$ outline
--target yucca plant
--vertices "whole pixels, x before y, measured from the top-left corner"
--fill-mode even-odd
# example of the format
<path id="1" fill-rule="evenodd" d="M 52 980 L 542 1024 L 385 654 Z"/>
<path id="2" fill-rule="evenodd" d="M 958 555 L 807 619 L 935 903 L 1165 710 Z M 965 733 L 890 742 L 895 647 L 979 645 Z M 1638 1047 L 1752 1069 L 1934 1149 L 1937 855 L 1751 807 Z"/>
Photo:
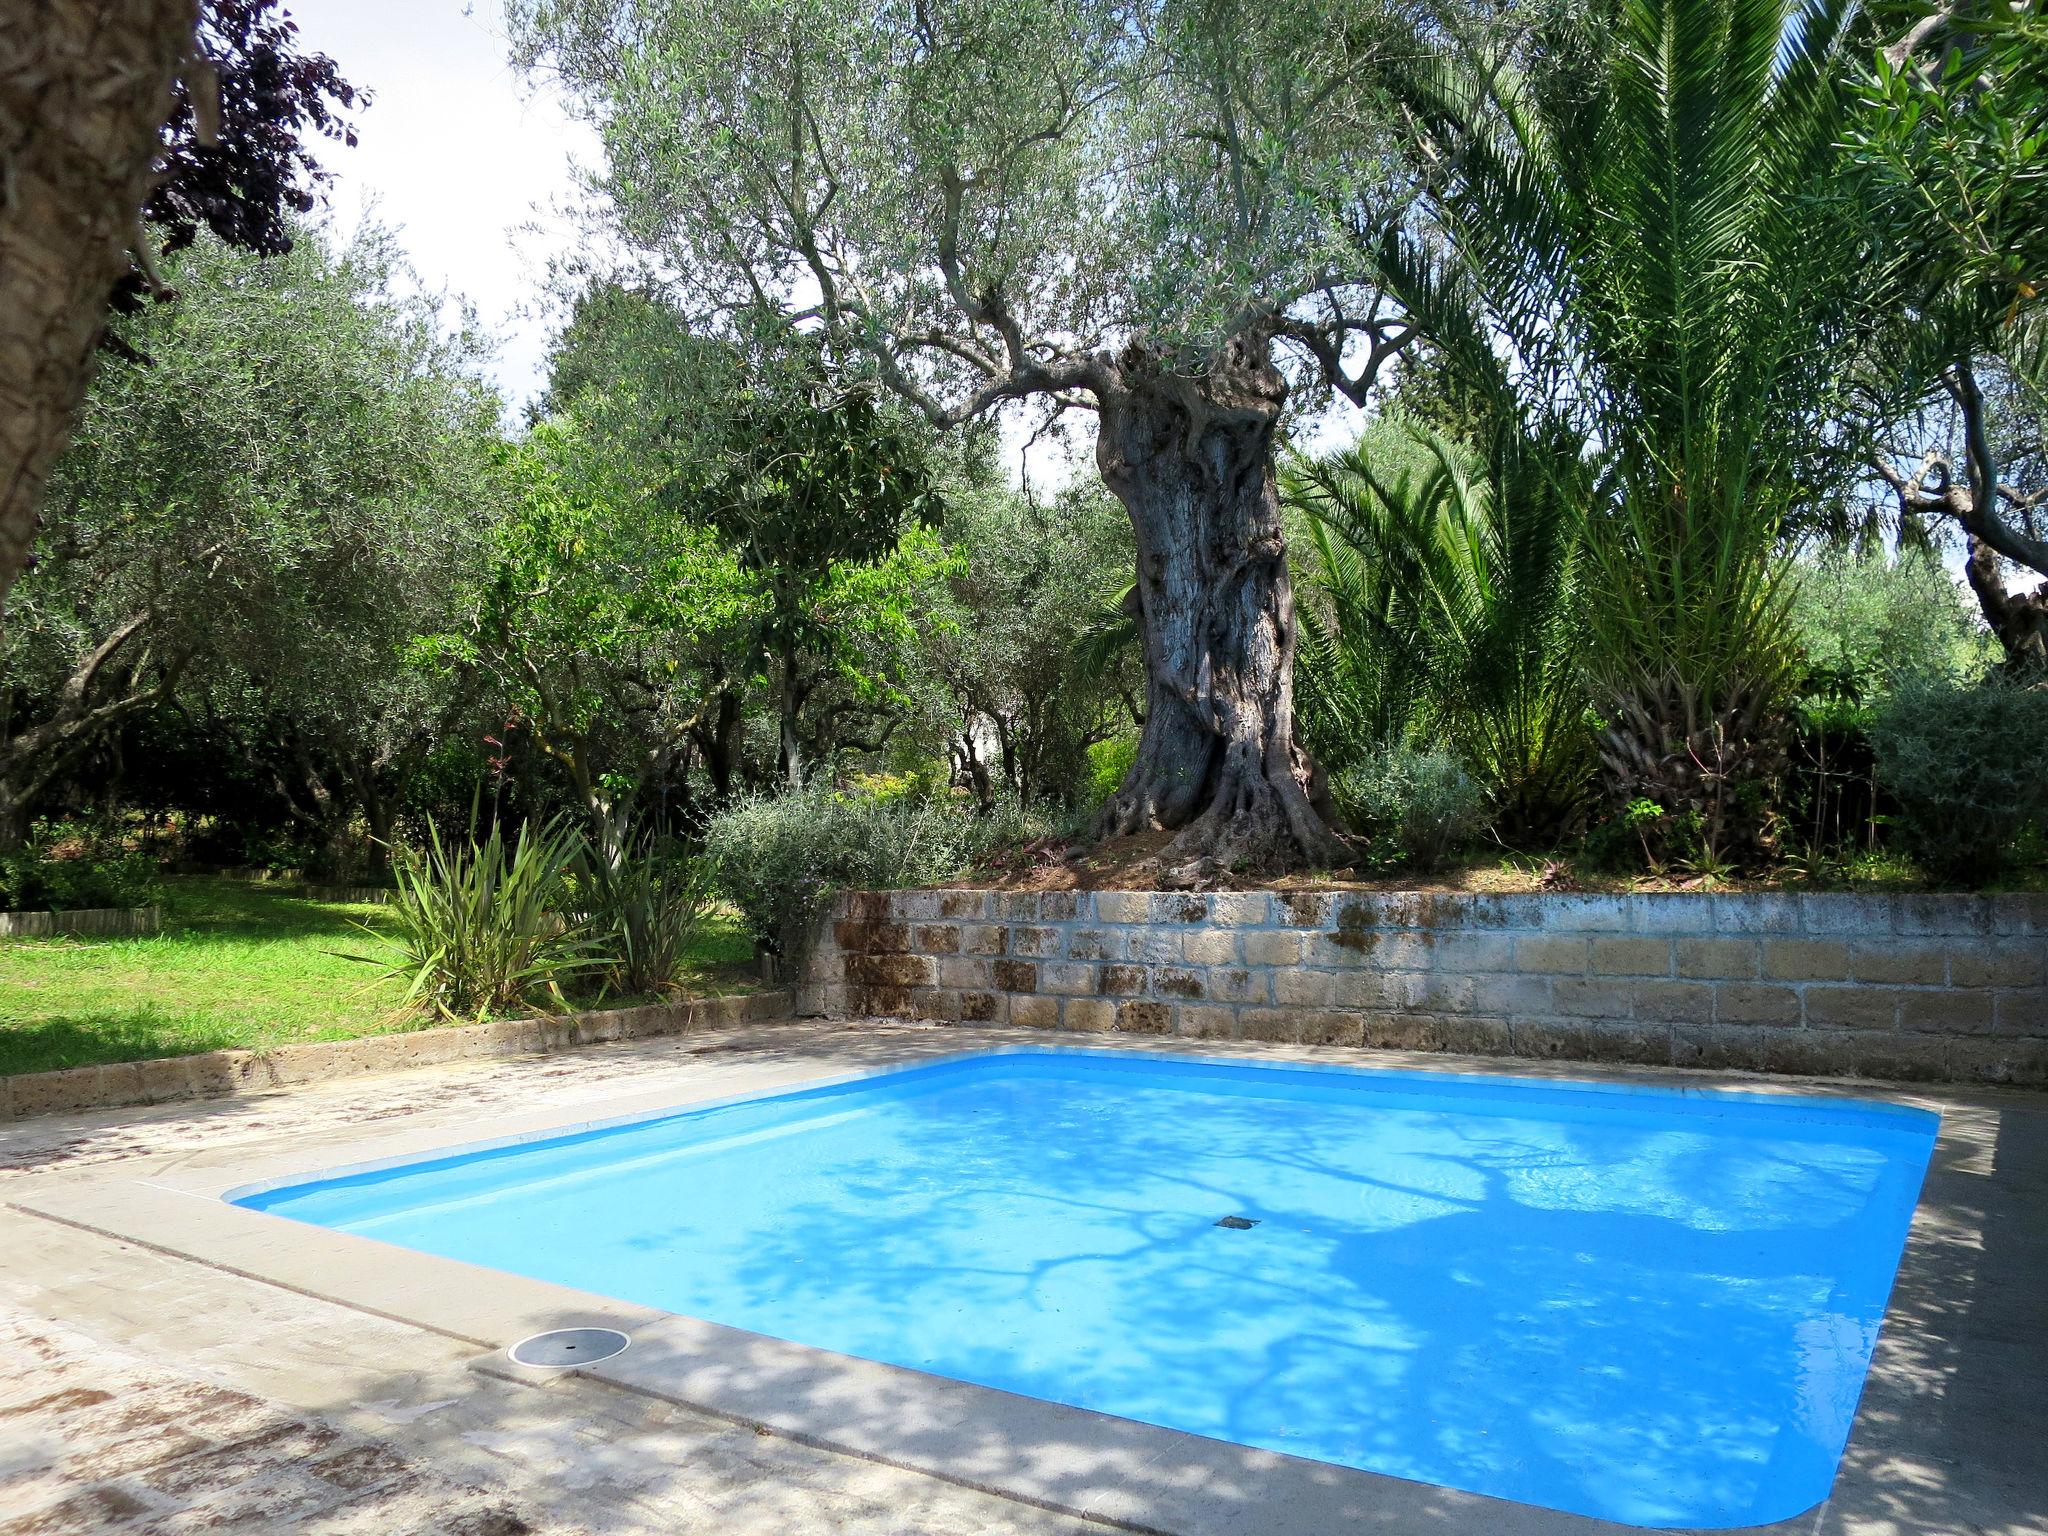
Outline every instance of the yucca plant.
<path id="1" fill-rule="evenodd" d="M 452 841 L 430 820 L 424 849 L 399 848 L 393 862 L 395 885 L 384 932 L 387 954 L 369 958 L 409 984 L 403 1002 L 449 1019 L 478 1019 L 524 1006 L 565 1006 L 564 985 L 605 965 L 610 957 L 586 920 L 565 917 L 567 873 L 581 855 L 585 839 L 569 822 L 526 823 L 509 843 L 496 823 L 483 838 Z"/>
<path id="2" fill-rule="evenodd" d="M 1449 254 L 1439 261 L 1418 241 L 1388 259 L 1389 278 L 1433 334 L 1480 339 L 1513 359 L 1512 381 L 1528 414 L 1561 408 L 1598 452 L 1586 514 L 1586 677 L 1607 726 L 1599 746 L 1616 799 L 1648 798 L 1701 832 L 1707 852 L 1758 835 L 1781 760 L 1782 722 L 1798 672 L 1780 535 L 1798 498 L 1817 494 L 1815 452 L 1844 379 L 1869 271 L 1850 217 L 1829 199 L 1842 104 L 1841 36 L 1851 0 L 1624 0 L 1604 27 L 1593 90 L 1563 91 L 1479 50 L 1436 50 L 1403 81 L 1436 181 L 1430 200 Z"/>
<path id="3" fill-rule="evenodd" d="M 713 883 L 707 862 L 635 829 L 621 813 L 611 813 L 598 839 L 586 843 L 575 867 L 573 908 L 606 950 L 605 977 L 607 990 L 668 995 L 682 988 L 694 943 L 713 898 Z"/>
<path id="4" fill-rule="evenodd" d="M 1474 449 L 1418 422 L 1385 421 L 1347 452 L 1288 466 L 1281 494 L 1304 517 L 1313 555 L 1310 593 L 1303 605 L 1302 715 L 1334 768 L 1372 748 L 1420 735 L 1449 747 L 1475 772 L 1488 792 L 1492 820 L 1510 836 L 1540 839 L 1564 831 L 1583 809 L 1594 769 L 1580 671 L 1582 617 L 1575 604 L 1580 553 L 1579 507 L 1561 489 L 1572 477 L 1548 458 L 1577 462 L 1579 445 L 1563 434 L 1538 448 L 1506 426 L 1484 450 Z"/>

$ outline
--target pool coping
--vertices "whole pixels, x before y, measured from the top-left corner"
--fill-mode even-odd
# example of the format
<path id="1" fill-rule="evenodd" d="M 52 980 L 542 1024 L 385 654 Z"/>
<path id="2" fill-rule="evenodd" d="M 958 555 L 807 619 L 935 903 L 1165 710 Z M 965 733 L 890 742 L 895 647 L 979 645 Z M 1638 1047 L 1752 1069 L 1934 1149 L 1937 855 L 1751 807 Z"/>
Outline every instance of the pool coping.
<path id="1" fill-rule="evenodd" d="M 389 1130 L 253 1155 L 247 1148 L 187 1158 L 147 1176 L 49 1174 L 11 1203 L 21 1210 L 465 1341 L 485 1351 L 475 1368 L 522 1381 L 542 1375 L 511 1363 L 502 1352 L 514 1341 L 551 1327 L 611 1326 L 633 1336 L 629 1351 L 576 1374 L 616 1388 L 684 1405 L 811 1444 L 909 1468 L 974 1488 L 1122 1528 L 1192 1536 L 1322 1536 L 1338 1526 L 1556 1536 L 1604 1536 L 1638 1528 L 1232 1444 L 748 1333 L 229 1205 L 223 1197 L 351 1169 L 385 1166 L 485 1145 L 509 1145 L 968 1056 L 1092 1048 L 1067 1036 L 966 1040 L 950 1029 L 931 1039 L 886 1042 L 872 1060 L 842 1070 L 818 1061 L 765 1066 L 764 1081 L 738 1092 L 679 1093 L 674 1087 L 622 1099 L 600 1120 L 566 1106 L 534 1112 L 487 1138 L 452 1138 L 445 1127 Z M 1944 1162 L 1970 1150 L 1951 1141 L 1971 1094 L 1657 1070 L 1501 1071 L 1502 1062 L 1434 1057 L 1419 1065 L 1422 1074 L 1734 1092 L 1744 1097 L 1850 1098 L 1944 1113 L 1921 1205 Z M 1265 1049 L 1119 1039 L 1112 1052 L 1345 1071 L 1361 1066 L 1409 1075 L 1406 1064 L 1376 1058 L 1340 1063 Z M 1756 1536 L 1819 1532 L 1828 1503 L 1785 1521 L 1745 1528 Z M 1923 1236 L 1917 1215 L 1900 1271 Z M 1860 1408 L 1851 1450 L 1865 1429 Z"/>

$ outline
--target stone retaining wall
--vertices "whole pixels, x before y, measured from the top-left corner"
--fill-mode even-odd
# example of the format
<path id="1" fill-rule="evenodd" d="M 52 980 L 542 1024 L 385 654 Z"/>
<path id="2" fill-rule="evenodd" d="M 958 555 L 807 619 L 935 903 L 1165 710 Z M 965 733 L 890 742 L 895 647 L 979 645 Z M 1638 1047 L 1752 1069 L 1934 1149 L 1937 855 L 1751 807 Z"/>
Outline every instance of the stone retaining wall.
<path id="1" fill-rule="evenodd" d="M 962 1023 L 1433 1050 L 1899 1079 L 2048 1085 L 2048 897 L 2028 895 L 1545 895 L 911 891 L 850 894 L 836 903 L 812 956 L 797 1008 L 805 1016 L 892 1015 Z"/>
<path id="2" fill-rule="evenodd" d="M 266 1051 L 234 1050 L 0 1077 L 0 1120 L 37 1114 L 141 1105 L 262 1092 L 346 1076 L 461 1060 L 551 1052 L 598 1043 L 686 1033 L 701 1029 L 791 1018 L 794 997 L 786 990 L 460 1026 L 444 1026 L 344 1040 L 282 1046 Z"/>
<path id="3" fill-rule="evenodd" d="M 0 912 L 0 937 L 46 937 L 60 935 L 105 936 L 117 937 L 154 935 L 162 929 L 162 909 L 153 906 L 137 908 L 82 909 L 60 911 Z"/>

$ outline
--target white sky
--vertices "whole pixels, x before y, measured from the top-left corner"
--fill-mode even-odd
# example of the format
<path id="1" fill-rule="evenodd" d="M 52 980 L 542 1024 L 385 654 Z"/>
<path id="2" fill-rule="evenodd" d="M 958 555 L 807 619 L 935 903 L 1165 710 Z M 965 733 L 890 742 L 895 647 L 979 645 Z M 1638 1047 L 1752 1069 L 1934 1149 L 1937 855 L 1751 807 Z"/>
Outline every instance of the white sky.
<path id="1" fill-rule="evenodd" d="M 596 135 L 568 117 L 555 100 L 531 91 L 508 62 L 499 0 L 289 0 L 305 48 L 332 56 L 344 77 L 376 98 L 356 119 L 360 142 L 355 149 L 323 143 L 318 158 L 337 177 L 330 190 L 331 214 L 345 231 L 369 212 L 396 231 L 425 287 L 469 299 L 484 326 L 502 342 L 494 376 L 514 406 L 522 405 L 543 387 L 547 328 L 536 308 L 549 256 L 569 247 L 572 232 L 558 211 L 572 202 L 571 156 L 595 163 Z"/>

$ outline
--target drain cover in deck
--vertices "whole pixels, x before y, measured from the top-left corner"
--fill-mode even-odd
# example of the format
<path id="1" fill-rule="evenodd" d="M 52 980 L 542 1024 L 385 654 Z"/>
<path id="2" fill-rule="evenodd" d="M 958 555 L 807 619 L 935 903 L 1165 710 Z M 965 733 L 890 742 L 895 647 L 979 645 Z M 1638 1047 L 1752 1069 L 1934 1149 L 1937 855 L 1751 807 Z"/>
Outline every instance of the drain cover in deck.
<path id="1" fill-rule="evenodd" d="M 625 1333 L 606 1328 L 573 1328 L 550 1331 L 534 1335 L 513 1345 L 508 1353 L 514 1362 L 531 1367 L 566 1368 L 600 1361 L 622 1353 L 631 1342 Z"/>
<path id="2" fill-rule="evenodd" d="M 1233 1215 L 1220 1218 L 1214 1225 L 1218 1227 L 1235 1230 L 1248 1230 L 1259 1224 L 1260 1219 Z"/>

